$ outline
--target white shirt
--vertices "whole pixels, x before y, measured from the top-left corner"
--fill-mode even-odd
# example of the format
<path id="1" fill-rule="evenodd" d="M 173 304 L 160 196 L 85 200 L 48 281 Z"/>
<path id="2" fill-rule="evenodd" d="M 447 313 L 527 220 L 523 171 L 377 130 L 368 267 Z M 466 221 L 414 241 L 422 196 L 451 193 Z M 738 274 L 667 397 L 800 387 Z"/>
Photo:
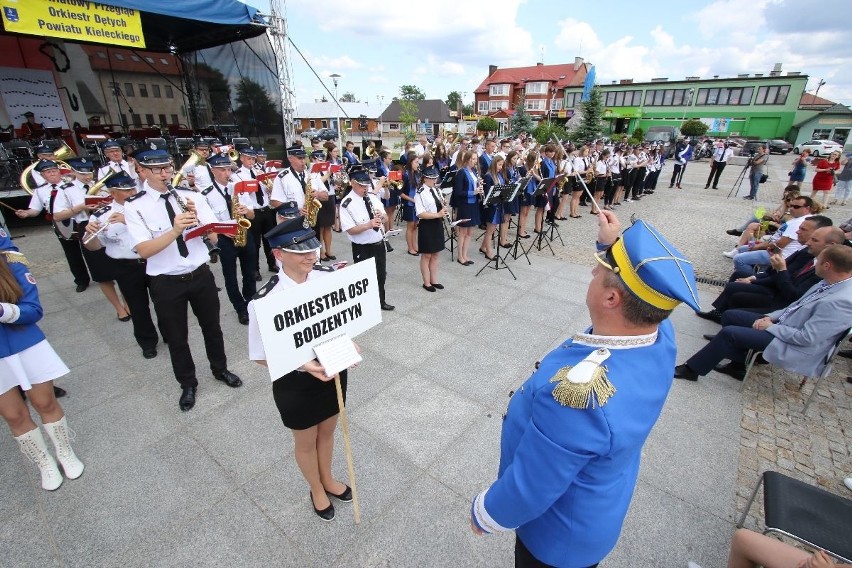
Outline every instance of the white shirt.
<path id="1" fill-rule="evenodd" d="M 786 259 L 795 252 L 806 246 L 798 242 L 797 233 L 800 226 L 807 218 L 807 216 L 802 216 L 797 218 L 791 218 L 784 222 L 781 228 L 774 234 L 770 240 L 774 242 L 782 237 L 786 237 L 791 240 L 782 250 L 782 256 Z M 778 235 L 776 239 L 774 235 Z M 783 231 L 779 230 L 783 228 Z"/>
<path id="2" fill-rule="evenodd" d="M 193 190 L 200 191 L 208 187 L 212 184 L 212 177 L 208 164 L 199 164 L 194 167 L 192 171 L 194 178 L 194 185 Z M 184 180 L 188 186 L 188 181 L 185 176 Z"/>
<path id="3" fill-rule="evenodd" d="M 414 199 L 415 203 L 416 215 L 418 216 L 423 213 L 438 213 L 437 203 L 441 203 L 441 197 L 438 188 L 430 188 L 424 185 L 417 192 Z"/>
<path id="4" fill-rule="evenodd" d="M 161 193 L 153 189 L 145 182 L 143 191 L 125 202 L 125 219 L 134 247 L 141 243 L 155 238 L 173 229 L 173 225 L 169 218 Z M 181 257 L 176 240 L 159 252 L 147 259 L 146 271 L 150 276 L 166 274 L 171 275 L 185 274 L 194 271 L 209 260 L 208 250 L 201 237 L 185 241 L 189 253 L 187 257 Z M 197 218 L 202 225 L 218 220 L 204 198 L 202 200 L 198 194 L 178 187 L 177 192 L 184 201 L 191 199 L 195 204 Z M 181 214 L 181 208 L 171 195 L 168 199 L 176 215 Z"/>
<path id="5" fill-rule="evenodd" d="M 423 154 L 426 153 L 427 149 L 425 146 L 420 143 L 417 143 L 413 148 L 413 149 L 418 157 L 422 157 Z"/>
<path id="6" fill-rule="evenodd" d="M 608 159 L 607 164 L 609 167 L 611 173 L 616 175 L 620 175 L 620 170 L 621 160 L 618 156 L 612 155 Z"/>
<path id="7" fill-rule="evenodd" d="M 136 259 L 141 258 L 136 251 L 134 243 L 128 231 L 127 225 L 123 223 L 109 223 L 106 228 L 97 237 L 99 241 L 105 248 L 106 254 L 110 257 L 116 259 Z M 100 223 L 108 223 L 111 216 L 115 213 L 124 213 L 125 209 L 124 205 L 114 201 L 94 212 L 92 216 Z"/>
<path id="8" fill-rule="evenodd" d="M 75 180 L 71 182 L 60 184 L 57 190 L 57 194 L 54 200 L 52 211 L 49 211 L 52 215 L 72 208 L 85 202 L 86 191 L 83 186 L 79 181 Z M 89 216 L 87 210 L 83 210 L 70 217 L 77 223 L 82 223 L 87 221 Z"/>
<path id="9" fill-rule="evenodd" d="M 602 160 L 598 160 L 595 164 L 595 172 L 597 176 L 605 176 L 607 172 L 606 166 L 606 162 Z"/>
<path id="10" fill-rule="evenodd" d="M 340 226 L 342 231 L 346 233 L 351 242 L 358 244 L 372 244 L 382 241 L 382 236 L 381 231 L 368 230 L 355 234 L 348 233 L 348 230 L 358 225 L 364 224 L 369 222 L 370 218 L 364 198 L 357 195 L 354 191 L 350 191 L 341 203 L 340 210 Z M 381 214 L 384 210 L 383 206 L 377 196 L 368 192 L 366 195 L 370 200 L 375 217 Z"/>
<path id="11" fill-rule="evenodd" d="M 298 178 L 298 174 L 289 169 L 286 169 L 274 179 L 272 191 L 270 195 L 270 200 L 276 201 L 284 203 L 294 201 L 299 209 L 303 209 L 305 199 L 304 190 Z"/>
<path id="12" fill-rule="evenodd" d="M 53 185 L 45 183 L 34 188 L 28 207 L 30 209 L 34 209 L 40 211 L 47 209 L 49 203 L 50 195 L 53 189 Z M 57 188 L 65 182 L 60 182 L 59 184 L 55 184 Z"/>
<path id="13" fill-rule="evenodd" d="M 99 180 L 111 171 L 117 172 L 122 171 L 133 179 L 138 181 L 138 175 L 136 172 L 124 158 L 119 162 L 115 162 L 111 161 L 99 168 L 95 179 Z"/>
<path id="14" fill-rule="evenodd" d="M 726 162 L 733 154 L 733 149 L 727 148 L 723 146 L 715 150 L 713 156 L 714 161 L 721 162 Z"/>
<path id="15" fill-rule="evenodd" d="M 232 216 L 229 211 L 229 207 L 233 202 L 234 182 L 229 182 L 223 186 L 217 183 L 216 186 L 212 183 L 205 189 L 200 192 L 205 199 L 216 217 L 220 221 L 228 221 L 232 220 Z M 242 192 L 238 194 L 238 202 L 249 209 L 256 208 L 256 202 L 253 194 Z"/>
<path id="16" fill-rule="evenodd" d="M 263 361 L 267 359 L 260 332 L 255 311 L 255 300 L 251 300 L 248 305 L 248 311 L 250 319 L 248 329 L 248 351 L 249 359 L 253 361 Z M 277 274 L 278 281 L 270 290 L 263 295 L 264 297 L 273 294 L 277 294 L 300 285 L 288 277 L 280 268 Z M 314 270 L 307 275 L 307 282 L 319 277 L 327 276 L 329 272 L 322 270 Z"/>

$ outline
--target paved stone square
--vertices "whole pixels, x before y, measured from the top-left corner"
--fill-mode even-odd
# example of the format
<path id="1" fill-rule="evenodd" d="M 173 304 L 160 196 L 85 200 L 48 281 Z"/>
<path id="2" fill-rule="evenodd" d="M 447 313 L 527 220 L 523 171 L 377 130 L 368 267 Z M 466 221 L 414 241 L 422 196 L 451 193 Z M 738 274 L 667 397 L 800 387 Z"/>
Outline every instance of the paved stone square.
<path id="1" fill-rule="evenodd" d="M 222 319 L 231 369 L 244 378 L 244 387 L 231 390 L 208 375 L 199 328 L 191 327 L 190 340 L 199 370 L 198 404 L 189 414 L 177 410 L 178 389 L 163 345 L 158 358 L 145 361 L 132 338 L 130 324 L 120 323 L 96 287 L 77 295 L 53 234 L 47 227 L 12 229 L 17 245 L 31 259 L 45 309 L 42 329 L 73 372 L 57 382 L 70 392 L 62 402 L 77 436 L 75 447 L 88 468 L 82 477 L 49 494 L 40 488 L 36 467 L 26 462 L 10 435 L 0 436 L 0 487 L 0 567 L 199 566 L 364 566 L 399 567 L 512 566 L 512 535 L 473 537 L 468 526 L 469 498 L 493 480 L 497 468 L 500 425 L 508 393 L 528 376 L 535 361 L 570 334 L 589 324 L 583 298 L 591 271 L 595 220 L 586 210 L 582 218 L 559 223 L 563 245 L 511 263 L 517 281 L 504 271 L 460 266 L 443 255 L 440 280 L 447 289 L 432 294 L 421 289 L 416 259 L 405 254 L 404 241 L 397 237 L 389 259 L 388 301 L 398 309 L 383 313 L 384 323 L 358 338 L 365 360 L 350 376 L 349 418 L 362 515 L 361 525 L 353 525 L 351 505 L 340 505 L 334 523 L 322 523 L 313 514 L 305 485 L 293 460 L 291 435 L 280 425 L 265 369 L 247 361 L 246 335 L 222 290 Z M 695 383 L 676 381 L 661 417 L 645 448 L 639 482 L 619 544 L 603 565 L 607 567 L 682 567 L 691 559 L 707 568 L 724 566 L 732 528 L 760 471 L 770 467 L 844 495 L 843 477 L 852 474 L 849 362 L 841 359 L 806 416 L 800 411 L 811 384 L 798 391 L 799 378 L 772 367 L 758 367 L 745 385 L 715 372 Z M 625 224 L 633 213 L 660 228 L 694 263 L 699 277 L 727 278 L 732 263 L 719 254 L 735 241 L 723 232 L 742 223 L 756 205 L 728 194 L 743 166 L 729 165 L 718 190 L 703 190 L 708 163 L 690 163 L 682 190 L 668 188 L 668 165 L 654 195 L 616 210 Z M 681 306 L 672 317 L 678 331 L 679 363 L 704 344 L 702 335 L 718 328 Z M 758 204 L 771 209 L 779 200 L 791 157 L 774 157 Z M 345 238 L 335 234 L 337 257 L 352 260 Z M 707 306 L 720 289 L 701 284 L 701 301 Z M 338 439 L 335 473 L 345 479 L 342 443 Z M 837 224 L 852 215 L 852 207 L 827 212 Z M 756 506 L 750 526 L 760 522 Z"/>

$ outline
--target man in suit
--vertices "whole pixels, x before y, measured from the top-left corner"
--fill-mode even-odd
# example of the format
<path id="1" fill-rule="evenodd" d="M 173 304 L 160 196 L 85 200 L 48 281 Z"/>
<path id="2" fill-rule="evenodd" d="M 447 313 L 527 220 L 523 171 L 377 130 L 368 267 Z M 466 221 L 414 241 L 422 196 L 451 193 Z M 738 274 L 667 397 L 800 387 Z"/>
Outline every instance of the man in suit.
<path id="1" fill-rule="evenodd" d="M 706 312 L 699 312 L 697 316 L 719 323 L 724 312 L 730 309 L 771 310 L 786 306 L 800 297 L 821 278 L 814 271 L 814 259 L 828 245 L 844 243 L 844 237 L 841 230 L 830 226 L 831 220 L 823 216 L 813 216 L 803 222 L 797 232 L 797 241 L 806 246 L 785 259 L 781 253 L 770 254 L 771 268 L 760 273 L 742 277 L 736 271 L 731 277 L 724 290 L 713 303 L 713 309 Z"/>
<path id="2" fill-rule="evenodd" d="M 848 329 L 852 320 L 852 248 L 839 245 L 825 247 L 816 259 L 815 270 L 821 281 L 808 290 L 806 294 L 785 308 L 763 315 L 741 310 L 728 310 L 722 318 L 723 328 L 707 345 L 675 369 L 675 378 L 694 381 L 714 369 L 742 381 L 745 374 L 744 360 L 748 350 L 761 350 L 765 360 L 793 372 L 815 377 L 822 370 L 823 358 L 839 336 Z M 717 366 L 723 359 L 729 359 L 731 363 Z"/>

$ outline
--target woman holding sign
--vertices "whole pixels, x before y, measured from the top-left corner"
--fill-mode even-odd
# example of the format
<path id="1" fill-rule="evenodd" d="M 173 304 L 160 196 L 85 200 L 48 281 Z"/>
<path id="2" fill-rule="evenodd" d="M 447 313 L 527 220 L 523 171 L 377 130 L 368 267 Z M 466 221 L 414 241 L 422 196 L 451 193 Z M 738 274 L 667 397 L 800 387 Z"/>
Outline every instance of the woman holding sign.
<path id="1" fill-rule="evenodd" d="M 335 512 L 330 496 L 342 502 L 352 502 L 352 489 L 332 476 L 331 469 L 335 430 L 337 425 L 339 408 L 333 377 L 327 377 L 324 369 L 315 358 L 273 382 L 273 397 L 284 425 L 293 432 L 296 462 L 310 489 L 310 496 L 314 512 L 325 521 L 334 520 Z M 265 235 L 281 268 L 258 292 L 254 299 L 281 292 L 332 272 L 331 268 L 315 264 L 321 245 L 312 229 L 303 227 L 304 217 L 299 216 L 282 222 Z M 249 359 L 266 366 L 266 356 L 255 311 L 255 301 L 249 304 L 250 321 L 248 341 Z M 344 369 L 339 375 L 345 401 L 347 374 Z"/>

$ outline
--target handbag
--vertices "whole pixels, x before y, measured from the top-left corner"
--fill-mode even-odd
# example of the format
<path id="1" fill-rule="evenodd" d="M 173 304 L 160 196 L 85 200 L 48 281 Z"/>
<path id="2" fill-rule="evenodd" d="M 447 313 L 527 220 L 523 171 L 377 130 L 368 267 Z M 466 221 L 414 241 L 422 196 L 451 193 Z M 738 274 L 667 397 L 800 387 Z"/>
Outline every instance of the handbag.
<path id="1" fill-rule="evenodd" d="M 763 173 L 759 179 L 759 183 L 765 183 L 768 179 L 768 174 Z"/>

